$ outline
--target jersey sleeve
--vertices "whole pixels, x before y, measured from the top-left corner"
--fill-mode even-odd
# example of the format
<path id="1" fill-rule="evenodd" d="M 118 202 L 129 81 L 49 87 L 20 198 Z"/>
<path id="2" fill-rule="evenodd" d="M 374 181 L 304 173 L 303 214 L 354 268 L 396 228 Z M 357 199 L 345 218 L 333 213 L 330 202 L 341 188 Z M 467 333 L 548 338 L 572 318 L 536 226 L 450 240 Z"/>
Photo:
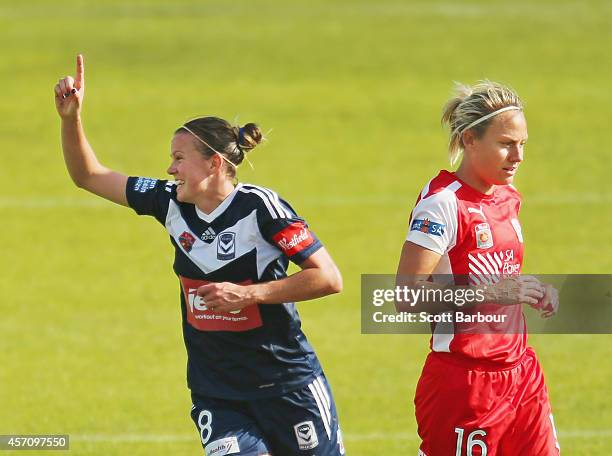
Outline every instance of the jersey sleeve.
<path id="1" fill-rule="evenodd" d="M 308 225 L 304 219 L 298 216 L 291 206 L 286 201 L 276 197 L 276 201 L 272 200 L 270 204 L 262 207 L 258 212 L 258 221 L 262 235 L 266 241 L 278 248 L 289 260 L 296 264 L 300 264 L 322 247 L 322 243 L 310 229 Z"/>
<path id="2" fill-rule="evenodd" d="M 126 189 L 126 195 L 129 206 L 139 215 L 147 215 L 155 217 L 160 223 L 164 224 L 168 210 L 169 202 L 176 193 L 175 184 L 169 181 L 143 177 L 137 177 L 133 176 L 128 178 Z"/>
<path id="3" fill-rule="evenodd" d="M 457 233 L 457 203 L 453 192 L 443 191 L 419 200 L 412 213 L 409 230 L 406 239 L 407 240 L 427 249 L 443 255 L 455 245 Z"/>

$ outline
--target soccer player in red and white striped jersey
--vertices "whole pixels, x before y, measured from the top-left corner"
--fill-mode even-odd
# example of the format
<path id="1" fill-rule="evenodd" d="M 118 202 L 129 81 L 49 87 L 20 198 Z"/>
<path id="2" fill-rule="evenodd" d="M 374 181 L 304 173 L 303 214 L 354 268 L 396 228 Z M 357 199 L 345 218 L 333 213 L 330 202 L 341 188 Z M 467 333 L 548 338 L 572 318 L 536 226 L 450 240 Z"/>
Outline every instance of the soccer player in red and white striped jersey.
<path id="1" fill-rule="evenodd" d="M 521 276 L 524 247 L 519 215 L 521 198 L 512 181 L 524 157 L 524 145 L 527 140 L 527 126 L 521 101 L 511 89 L 485 80 L 473 87 L 458 86 L 456 95 L 444 108 L 443 121 L 451 127 L 449 148 L 452 165 L 463 155 L 457 172 L 442 171 L 424 187 L 411 214 L 410 226 L 398 268 L 398 283 L 417 285 L 419 276 L 450 274 L 453 279 L 450 284 L 428 284 L 432 287 L 469 288 L 483 291 L 486 300 L 469 306 L 448 305 L 442 302 L 421 302 L 411 306 L 397 303 L 400 311 L 439 313 L 460 310 L 467 313 L 481 312 L 504 316 L 503 323 L 461 324 L 456 321 L 432 325 L 431 349 L 417 387 L 415 402 L 419 434 L 422 439 L 419 454 L 428 456 L 465 455 L 559 455 L 559 449 L 543 374 L 533 349 L 528 346 L 522 304 L 528 304 L 549 315 L 556 311 L 559 300 L 555 289 L 530 276 Z"/>

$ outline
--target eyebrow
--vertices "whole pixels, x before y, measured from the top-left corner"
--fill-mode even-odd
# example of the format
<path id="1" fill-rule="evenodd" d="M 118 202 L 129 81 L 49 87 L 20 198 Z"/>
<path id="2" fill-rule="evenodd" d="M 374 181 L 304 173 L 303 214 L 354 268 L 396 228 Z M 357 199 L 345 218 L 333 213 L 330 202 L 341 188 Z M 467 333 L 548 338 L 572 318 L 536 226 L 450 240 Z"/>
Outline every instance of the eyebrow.
<path id="1" fill-rule="evenodd" d="M 515 139 L 514 138 L 506 135 L 502 135 L 501 138 L 503 140 L 513 141 L 514 143 Z M 524 137 L 526 138 L 519 140 L 522 142 L 526 142 L 528 139 L 528 137 Z"/>

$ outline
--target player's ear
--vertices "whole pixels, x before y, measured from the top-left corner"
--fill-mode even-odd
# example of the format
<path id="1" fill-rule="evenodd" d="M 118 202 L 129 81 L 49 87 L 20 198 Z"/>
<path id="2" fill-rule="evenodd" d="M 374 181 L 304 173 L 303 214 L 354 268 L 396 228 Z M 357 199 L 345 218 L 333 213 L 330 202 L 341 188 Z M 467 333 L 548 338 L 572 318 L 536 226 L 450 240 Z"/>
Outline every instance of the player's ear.
<path id="1" fill-rule="evenodd" d="M 223 160 L 218 153 L 214 153 L 210 159 L 210 172 L 215 173 L 219 172 L 222 168 L 223 164 Z"/>
<path id="2" fill-rule="evenodd" d="M 474 144 L 476 137 L 473 130 L 469 129 L 463 133 L 462 136 L 462 140 L 464 148 L 470 147 Z"/>

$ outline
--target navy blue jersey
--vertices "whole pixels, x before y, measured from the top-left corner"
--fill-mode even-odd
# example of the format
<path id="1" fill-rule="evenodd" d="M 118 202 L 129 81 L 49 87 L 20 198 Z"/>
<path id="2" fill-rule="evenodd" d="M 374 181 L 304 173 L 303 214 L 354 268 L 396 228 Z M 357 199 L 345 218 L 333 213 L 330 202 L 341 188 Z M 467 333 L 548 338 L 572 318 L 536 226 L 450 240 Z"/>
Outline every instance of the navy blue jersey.
<path id="1" fill-rule="evenodd" d="M 194 205 L 177 201 L 175 182 L 138 177 L 129 177 L 126 190 L 128 203 L 139 215 L 152 215 L 166 227 L 175 250 L 174 270 L 179 279 L 184 339 L 188 356 L 187 380 L 190 389 L 207 396 L 231 399 L 254 399 L 279 395 L 303 387 L 320 374 L 321 368 L 316 355 L 301 329 L 301 322 L 294 303 L 255 305 L 230 313 L 209 311 L 196 292 L 199 286 L 212 282 L 230 282 L 238 284 L 250 284 L 285 278 L 289 260 L 299 265 L 322 246 L 303 219 L 297 216 L 292 207 L 271 190 L 253 185 L 238 184 L 232 193 L 210 214 L 205 214 Z"/>

